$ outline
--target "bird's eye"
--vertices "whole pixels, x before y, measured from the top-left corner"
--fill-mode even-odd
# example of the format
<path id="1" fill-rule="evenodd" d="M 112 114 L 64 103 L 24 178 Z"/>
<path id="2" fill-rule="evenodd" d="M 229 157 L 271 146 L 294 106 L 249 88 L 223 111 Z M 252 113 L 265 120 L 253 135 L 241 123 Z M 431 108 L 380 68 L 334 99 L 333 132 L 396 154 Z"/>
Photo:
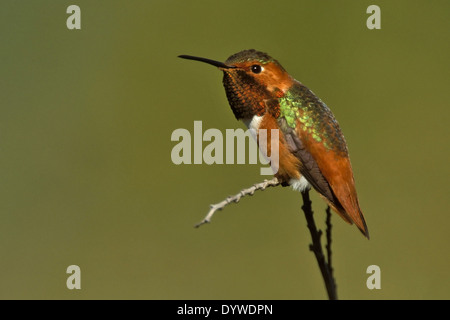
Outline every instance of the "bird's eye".
<path id="1" fill-rule="evenodd" d="M 256 74 L 258 74 L 262 71 L 262 67 L 259 65 L 255 65 L 257 64 L 251 66 L 251 71 Z"/>

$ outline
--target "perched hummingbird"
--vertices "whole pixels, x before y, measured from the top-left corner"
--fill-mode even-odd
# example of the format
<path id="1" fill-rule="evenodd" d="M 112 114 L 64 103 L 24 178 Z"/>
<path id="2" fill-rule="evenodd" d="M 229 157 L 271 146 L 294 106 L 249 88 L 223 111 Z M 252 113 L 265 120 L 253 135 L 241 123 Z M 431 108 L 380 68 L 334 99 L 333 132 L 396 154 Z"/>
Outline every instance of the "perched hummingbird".
<path id="1" fill-rule="evenodd" d="M 209 59 L 186 55 L 182 55 L 178 57 L 204 62 L 217 67 L 223 71 L 223 83 L 229 103 L 236 118 L 243 121 L 248 127 L 255 130 L 266 129 L 269 137 L 270 129 L 279 129 L 279 168 L 275 175 L 283 185 L 289 185 L 301 192 L 312 186 L 343 219 L 350 224 L 354 223 L 365 236 L 369 238 L 368 229 L 359 204 L 346 142 L 342 132 L 331 110 L 312 91 L 288 74 L 279 62 L 265 53 L 250 49 L 231 55 L 224 63 Z M 268 136 L 267 150 L 270 150 L 270 141 Z"/>

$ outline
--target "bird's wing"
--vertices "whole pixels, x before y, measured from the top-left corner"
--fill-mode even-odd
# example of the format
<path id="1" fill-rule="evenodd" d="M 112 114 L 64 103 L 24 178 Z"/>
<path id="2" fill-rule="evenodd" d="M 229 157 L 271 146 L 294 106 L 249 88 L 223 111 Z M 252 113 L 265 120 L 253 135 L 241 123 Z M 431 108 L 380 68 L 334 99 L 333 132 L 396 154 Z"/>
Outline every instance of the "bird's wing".
<path id="1" fill-rule="evenodd" d="M 362 232 L 368 237 L 367 227 L 358 202 L 352 169 L 345 140 L 340 128 L 330 109 L 308 89 L 299 83 L 283 97 L 279 99 L 280 107 L 279 125 L 292 152 L 301 162 L 300 172 L 308 181 L 346 221 L 355 223 Z"/>

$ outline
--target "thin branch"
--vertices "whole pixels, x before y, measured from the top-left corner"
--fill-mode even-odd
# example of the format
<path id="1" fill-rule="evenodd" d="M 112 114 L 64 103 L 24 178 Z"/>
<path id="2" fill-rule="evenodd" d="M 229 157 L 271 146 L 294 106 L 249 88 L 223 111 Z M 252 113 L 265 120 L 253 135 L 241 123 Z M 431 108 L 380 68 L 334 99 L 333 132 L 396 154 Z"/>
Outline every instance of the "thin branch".
<path id="1" fill-rule="evenodd" d="M 280 185 L 280 181 L 275 177 L 270 180 L 264 180 L 263 182 L 255 184 L 251 187 L 241 190 L 237 195 L 231 196 L 224 200 L 216 204 L 210 205 L 210 209 L 206 216 L 202 221 L 195 225 L 195 229 L 206 223 L 209 223 L 212 217 L 216 211 L 221 210 L 226 206 L 231 203 L 235 202 L 236 204 L 243 197 L 249 195 L 253 195 L 255 191 L 260 190 L 264 190 L 268 187 L 272 187 Z"/>
<path id="2" fill-rule="evenodd" d="M 312 242 L 309 247 L 314 253 L 324 280 L 328 295 L 330 300 L 337 300 L 336 283 L 333 276 L 331 243 L 332 241 L 331 233 L 332 229 L 331 220 L 331 215 L 330 206 L 326 210 L 327 215 L 326 224 L 326 239 L 327 241 L 326 246 L 327 258 L 325 258 L 322 248 L 321 239 L 322 231 L 317 229 L 313 216 L 312 203 L 309 196 L 309 190 L 302 192 L 303 204 L 302 209 L 305 215 L 307 222 L 307 226 L 311 234 Z M 242 197 L 249 195 L 253 195 L 256 190 L 264 190 L 269 187 L 274 187 L 282 184 L 276 177 L 270 180 L 265 180 L 250 187 L 242 190 L 237 194 L 226 199 L 216 204 L 210 205 L 210 210 L 202 221 L 195 225 L 196 228 L 204 224 L 209 223 L 216 211 L 221 210 L 230 204 L 239 202 Z"/>
<path id="3" fill-rule="evenodd" d="M 331 248 L 332 238 L 332 233 L 331 214 L 331 210 L 329 206 L 327 206 L 326 213 L 327 217 L 326 218 L 326 227 L 327 227 L 326 231 L 327 245 L 326 243 L 327 257 L 327 263 L 329 270 L 330 275 L 333 279 L 334 280 L 332 262 L 332 252 Z M 334 281 L 334 286 L 336 287 L 336 283 Z"/>
<path id="4" fill-rule="evenodd" d="M 322 250 L 321 239 L 322 231 L 317 229 L 314 219 L 313 212 L 309 195 L 309 190 L 304 190 L 306 191 L 302 192 L 303 204 L 302 209 L 305 215 L 307 222 L 307 226 L 310 232 L 312 240 L 312 244 L 310 246 L 310 250 L 314 252 L 317 261 L 327 290 L 328 296 L 330 300 L 337 300 L 336 286 L 335 281 L 331 272 L 332 268 L 326 260 Z M 329 250 L 329 257 L 331 257 L 331 246 Z M 331 230 L 329 231 L 330 235 L 331 240 Z M 327 244 L 330 245 L 330 242 Z"/>

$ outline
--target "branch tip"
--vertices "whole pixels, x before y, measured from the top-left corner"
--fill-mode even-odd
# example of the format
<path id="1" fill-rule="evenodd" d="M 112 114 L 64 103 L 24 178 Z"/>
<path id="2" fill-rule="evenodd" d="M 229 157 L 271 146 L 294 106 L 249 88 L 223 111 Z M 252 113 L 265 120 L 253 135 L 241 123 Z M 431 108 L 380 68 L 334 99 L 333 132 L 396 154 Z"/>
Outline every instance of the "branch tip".
<path id="1" fill-rule="evenodd" d="M 253 195 L 257 190 L 264 190 L 268 187 L 274 187 L 280 185 L 279 180 L 275 177 L 270 180 L 265 179 L 264 182 L 255 184 L 252 187 L 241 190 L 239 193 L 233 196 L 229 196 L 224 200 L 216 204 L 211 204 L 210 209 L 205 218 L 199 223 L 194 226 L 197 228 L 205 223 L 209 223 L 211 219 L 215 212 L 222 209 L 229 204 L 233 202 L 238 203 L 242 197 L 249 195 Z"/>

